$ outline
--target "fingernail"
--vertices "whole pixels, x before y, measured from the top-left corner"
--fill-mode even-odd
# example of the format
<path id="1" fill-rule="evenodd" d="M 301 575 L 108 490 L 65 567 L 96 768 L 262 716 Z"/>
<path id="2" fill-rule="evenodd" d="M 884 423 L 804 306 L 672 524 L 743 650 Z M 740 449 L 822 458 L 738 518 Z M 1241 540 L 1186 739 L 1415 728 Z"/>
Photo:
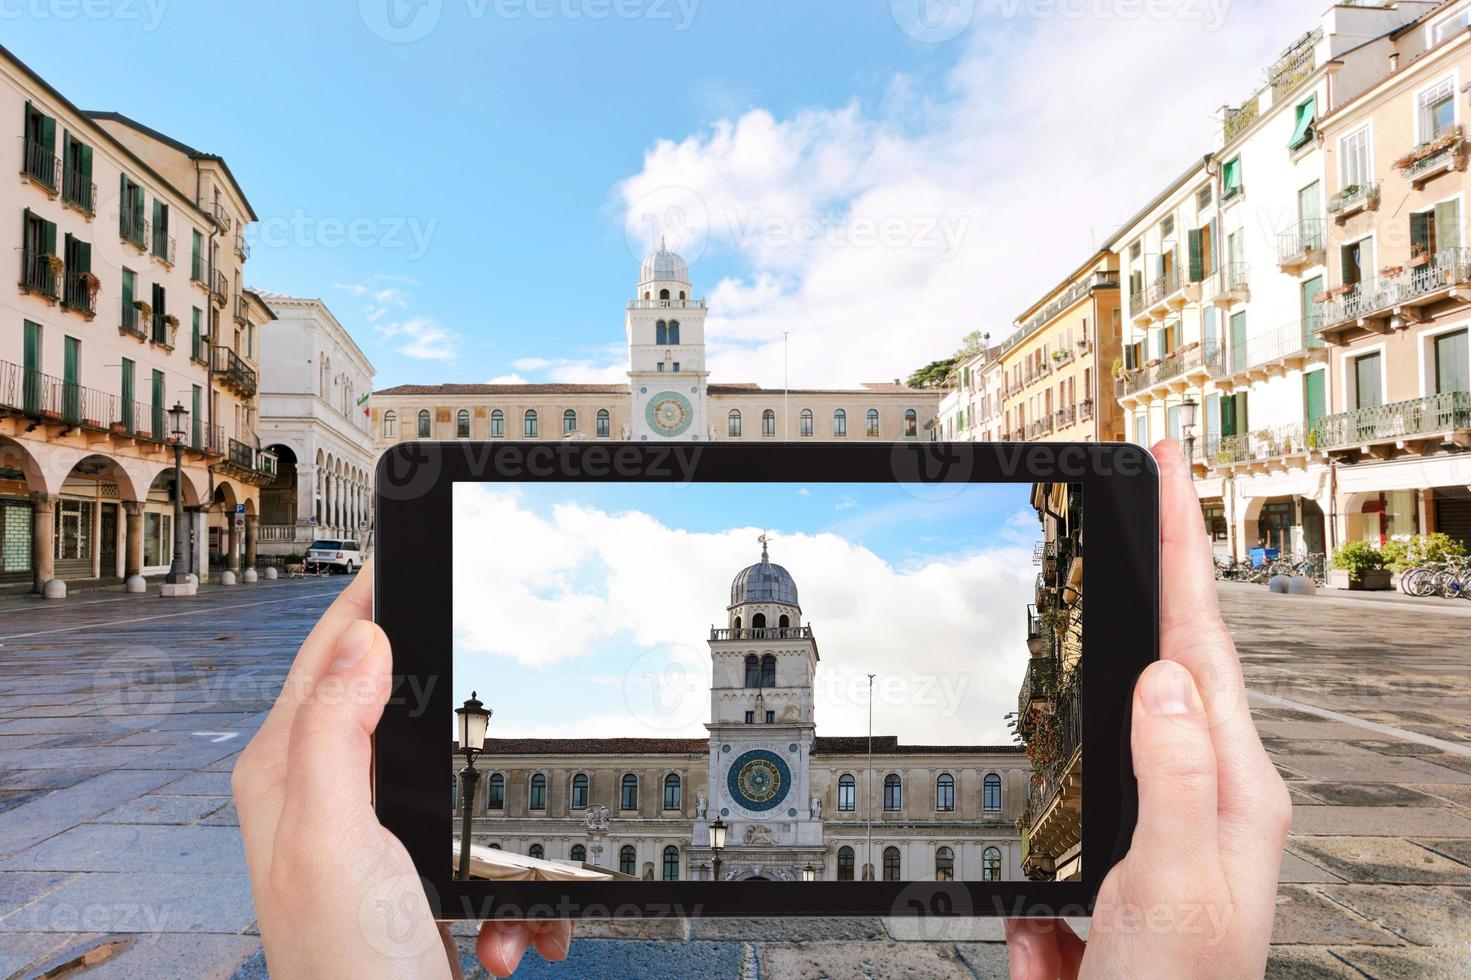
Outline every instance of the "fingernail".
<path id="1" fill-rule="evenodd" d="M 544 951 L 544 958 L 550 961 L 559 961 L 565 958 L 568 952 L 570 936 L 567 935 L 557 926 L 551 931 L 545 934 L 545 941 L 549 952 Z"/>
<path id="2" fill-rule="evenodd" d="M 1024 942 L 1009 944 L 1009 952 L 1010 974 L 1012 980 L 1025 980 L 1029 975 L 1029 968 L 1030 952 Z"/>
<path id="3" fill-rule="evenodd" d="M 1181 665 L 1168 661 L 1162 661 L 1151 673 L 1143 686 L 1142 697 L 1145 709 L 1151 716 L 1173 716 L 1199 713 L 1190 675 Z"/>
<path id="4" fill-rule="evenodd" d="M 334 653 L 334 660 L 331 666 L 331 673 L 344 673 L 353 669 L 364 659 L 374 640 L 375 631 L 372 624 L 366 621 L 359 620 L 350 624 L 339 637 Z"/>
<path id="5" fill-rule="evenodd" d="M 526 951 L 530 938 L 528 929 L 521 927 L 506 927 L 500 933 L 497 940 L 501 960 L 510 973 L 514 973 Z"/>

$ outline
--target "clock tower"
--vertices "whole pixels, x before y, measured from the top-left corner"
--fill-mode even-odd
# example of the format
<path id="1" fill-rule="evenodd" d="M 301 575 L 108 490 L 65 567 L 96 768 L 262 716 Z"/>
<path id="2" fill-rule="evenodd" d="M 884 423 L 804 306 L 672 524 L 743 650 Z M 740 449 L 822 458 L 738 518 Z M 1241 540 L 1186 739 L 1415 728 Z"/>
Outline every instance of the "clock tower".
<path id="1" fill-rule="evenodd" d="M 693 298 L 687 263 L 677 254 L 668 251 L 662 238 L 659 249 L 643 261 L 635 297 L 627 304 L 626 327 L 630 361 L 631 437 L 634 441 L 704 441 L 710 438 L 707 405 L 707 374 L 705 360 L 705 300 Z"/>
<path id="2" fill-rule="evenodd" d="M 786 569 L 770 561 L 764 534 L 760 561 L 738 573 L 732 583 L 726 626 L 712 628 L 709 644 L 712 666 L 709 772 L 710 798 L 705 819 L 696 822 L 693 845 L 708 845 L 708 824 L 718 817 L 729 827 L 721 877 L 800 880 L 803 865 L 823 866 L 821 813 L 812 796 L 808 765 L 815 734 L 813 687 L 819 655 L 812 628 L 804 623 L 795 581 Z"/>

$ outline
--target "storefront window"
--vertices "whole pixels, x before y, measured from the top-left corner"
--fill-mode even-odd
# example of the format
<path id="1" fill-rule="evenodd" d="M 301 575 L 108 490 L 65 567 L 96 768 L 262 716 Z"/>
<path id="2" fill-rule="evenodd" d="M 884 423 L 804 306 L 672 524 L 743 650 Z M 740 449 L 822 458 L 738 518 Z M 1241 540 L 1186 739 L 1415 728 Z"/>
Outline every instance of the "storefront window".
<path id="1" fill-rule="evenodd" d="M 55 558 L 59 560 L 83 560 L 92 558 L 92 531 L 94 504 L 90 501 L 85 501 L 63 498 L 56 506 Z"/>
<path id="2" fill-rule="evenodd" d="M 172 527 L 172 515 L 161 513 L 145 513 L 144 551 L 144 565 L 150 567 L 168 564 L 172 557 L 171 535 Z"/>
<path id="3" fill-rule="evenodd" d="M 32 509 L 28 501 L 8 500 L 0 499 L 0 573 L 23 573 L 31 570 Z"/>

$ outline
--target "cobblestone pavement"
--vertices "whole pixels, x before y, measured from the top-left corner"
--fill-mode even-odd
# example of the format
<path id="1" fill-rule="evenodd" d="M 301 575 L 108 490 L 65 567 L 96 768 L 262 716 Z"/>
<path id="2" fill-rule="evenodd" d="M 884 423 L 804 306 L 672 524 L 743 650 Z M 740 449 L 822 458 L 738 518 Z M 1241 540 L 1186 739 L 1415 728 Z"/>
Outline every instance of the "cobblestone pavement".
<path id="1" fill-rule="evenodd" d="M 87 960 L 86 976 L 265 976 L 227 775 L 235 756 L 264 717 L 298 643 L 345 581 L 313 579 L 209 589 L 194 599 L 169 600 L 100 591 L 49 604 L 26 597 L 0 598 L 0 974 L 42 975 Z M 1471 604 L 1413 603 L 1360 598 L 1271 596 L 1258 587 L 1225 584 L 1220 595 L 1243 658 L 1260 730 L 1298 805 L 1284 863 L 1271 973 L 1284 976 L 1471 976 Z M 550 966 L 530 953 L 522 972 L 529 977 L 1005 977 L 999 922 L 980 919 L 919 928 L 912 922 L 869 920 L 584 923 L 567 965 Z M 468 973 L 477 974 L 467 927 L 461 938 Z"/>

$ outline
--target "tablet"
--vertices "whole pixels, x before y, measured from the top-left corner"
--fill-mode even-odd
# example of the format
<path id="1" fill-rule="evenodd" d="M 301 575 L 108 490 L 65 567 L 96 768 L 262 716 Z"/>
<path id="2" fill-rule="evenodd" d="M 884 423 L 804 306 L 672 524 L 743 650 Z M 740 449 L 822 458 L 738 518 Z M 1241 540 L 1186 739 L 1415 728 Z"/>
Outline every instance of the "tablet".
<path id="1" fill-rule="evenodd" d="M 395 688 L 375 736 L 375 799 L 381 822 L 409 848 L 437 916 L 448 919 L 622 916 L 1088 915 L 1104 876 L 1128 849 L 1137 803 L 1129 747 L 1131 689 L 1158 649 L 1158 484 L 1155 463 L 1141 447 L 1119 444 L 644 445 L 614 442 L 513 443 L 407 442 L 385 452 L 377 471 L 375 614 L 393 644 Z"/>

